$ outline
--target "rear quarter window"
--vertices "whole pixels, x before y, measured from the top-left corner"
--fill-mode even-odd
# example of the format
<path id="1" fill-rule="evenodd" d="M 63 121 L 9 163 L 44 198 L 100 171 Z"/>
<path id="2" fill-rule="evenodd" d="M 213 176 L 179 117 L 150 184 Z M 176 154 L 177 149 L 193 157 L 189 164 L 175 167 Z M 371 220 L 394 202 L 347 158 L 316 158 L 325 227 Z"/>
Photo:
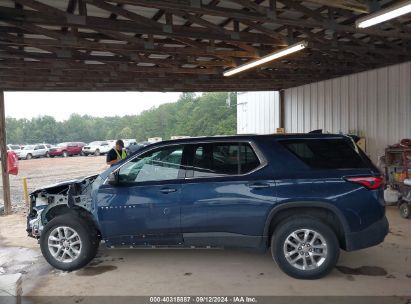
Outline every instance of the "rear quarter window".
<path id="1" fill-rule="evenodd" d="M 299 139 L 295 140 L 290 140 L 280 141 L 281 145 L 311 168 L 316 169 L 344 169 L 369 168 L 369 164 L 355 148 L 352 143 L 345 139 Z"/>

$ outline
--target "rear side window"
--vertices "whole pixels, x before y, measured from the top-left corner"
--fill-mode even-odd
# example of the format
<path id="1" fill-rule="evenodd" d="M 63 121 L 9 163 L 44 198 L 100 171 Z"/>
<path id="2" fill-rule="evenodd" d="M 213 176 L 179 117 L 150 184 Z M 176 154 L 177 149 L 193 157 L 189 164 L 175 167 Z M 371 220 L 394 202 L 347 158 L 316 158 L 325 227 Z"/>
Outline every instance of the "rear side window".
<path id="1" fill-rule="evenodd" d="M 342 169 L 365 168 L 369 167 L 366 162 L 362 157 L 355 149 L 351 143 L 344 139 L 304 139 L 300 140 L 293 140 L 279 141 L 283 146 L 310 167 L 316 169 Z"/>
<path id="2" fill-rule="evenodd" d="M 218 175 L 235 175 L 248 173 L 258 167 L 260 164 L 259 160 L 257 156 L 250 145 L 246 143 L 212 143 L 208 144 L 202 144 L 194 146 L 193 165 L 192 163 L 194 177 L 210 177 Z"/>

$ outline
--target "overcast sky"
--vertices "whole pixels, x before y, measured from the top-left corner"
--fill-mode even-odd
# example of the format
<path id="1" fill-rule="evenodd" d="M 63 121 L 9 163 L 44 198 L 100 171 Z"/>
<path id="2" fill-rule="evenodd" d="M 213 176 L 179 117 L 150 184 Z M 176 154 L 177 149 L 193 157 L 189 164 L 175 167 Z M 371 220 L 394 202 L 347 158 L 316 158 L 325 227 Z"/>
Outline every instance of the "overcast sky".
<path id="1" fill-rule="evenodd" d="M 5 92 L 5 112 L 7 117 L 22 118 L 29 118 L 45 115 L 53 116 L 56 120 L 61 121 L 66 119 L 73 113 L 77 113 L 82 115 L 86 114 L 97 117 L 112 116 L 136 115 L 143 111 L 162 104 L 172 102 L 176 102 L 180 93 L 140 92 Z"/>

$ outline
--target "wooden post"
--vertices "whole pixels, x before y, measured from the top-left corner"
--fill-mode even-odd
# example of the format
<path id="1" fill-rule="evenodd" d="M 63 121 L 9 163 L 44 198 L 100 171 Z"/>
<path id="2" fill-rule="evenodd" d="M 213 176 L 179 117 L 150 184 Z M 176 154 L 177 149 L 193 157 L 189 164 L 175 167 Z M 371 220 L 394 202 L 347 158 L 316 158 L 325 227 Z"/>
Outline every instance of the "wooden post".
<path id="1" fill-rule="evenodd" d="M 23 180 L 23 188 L 24 192 L 25 206 L 28 207 L 29 207 L 29 197 L 27 181 L 27 177 L 24 177 Z"/>
<path id="2" fill-rule="evenodd" d="M 5 116 L 4 95 L 4 91 L 0 90 L 0 142 L 1 164 L 2 179 L 3 191 L 4 211 L 4 215 L 7 215 L 11 213 L 10 185 L 9 180 L 9 176 L 7 170 L 7 159 L 6 136 L 6 125 Z"/>

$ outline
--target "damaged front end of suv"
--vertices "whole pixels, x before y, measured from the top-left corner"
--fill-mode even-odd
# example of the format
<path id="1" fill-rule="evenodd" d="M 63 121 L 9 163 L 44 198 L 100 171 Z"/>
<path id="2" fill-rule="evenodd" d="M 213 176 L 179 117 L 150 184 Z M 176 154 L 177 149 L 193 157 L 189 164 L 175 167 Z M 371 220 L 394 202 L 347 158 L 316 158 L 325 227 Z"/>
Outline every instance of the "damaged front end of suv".
<path id="1" fill-rule="evenodd" d="M 27 217 L 27 231 L 29 236 L 34 238 L 39 239 L 45 226 L 50 220 L 58 215 L 73 211 L 93 219 L 92 215 L 94 210 L 93 205 L 92 194 L 94 186 L 98 187 L 98 179 L 102 179 L 97 175 L 96 175 L 86 177 L 67 181 L 44 187 L 37 189 L 30 194 L 30 199 L 29 214 Z"/>

